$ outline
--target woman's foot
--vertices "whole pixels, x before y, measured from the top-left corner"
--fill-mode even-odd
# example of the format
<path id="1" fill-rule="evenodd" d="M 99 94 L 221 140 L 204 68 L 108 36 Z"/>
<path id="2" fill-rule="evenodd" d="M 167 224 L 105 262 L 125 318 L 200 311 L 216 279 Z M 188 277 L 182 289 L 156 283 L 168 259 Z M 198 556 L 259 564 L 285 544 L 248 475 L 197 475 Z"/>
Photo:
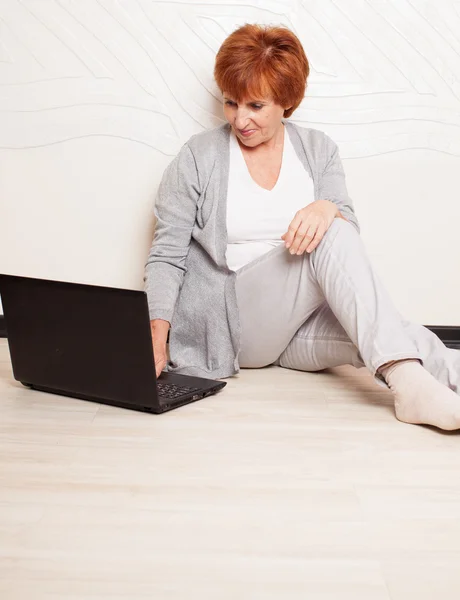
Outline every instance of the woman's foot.
<path id="1" fill-rule="evenodd" d="M 446 386 L 438 382 L 422 365 L 418 359 L 408 359 L 389 363 L 379 369 L 394 395 L 395 399 L 395 411 L 397 419 L 404 422 L 414 424 L 425 424 L 432 425 L 444 430 L 453 430 L 460 429 L 460 403 L 458 395 Z"/>

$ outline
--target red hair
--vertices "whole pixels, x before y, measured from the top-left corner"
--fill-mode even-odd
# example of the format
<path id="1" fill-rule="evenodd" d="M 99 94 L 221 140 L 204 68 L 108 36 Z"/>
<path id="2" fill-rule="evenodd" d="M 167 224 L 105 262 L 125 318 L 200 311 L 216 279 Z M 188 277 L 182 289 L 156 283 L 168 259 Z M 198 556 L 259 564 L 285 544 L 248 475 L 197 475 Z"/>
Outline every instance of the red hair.
<path id="1" fill-rule="evenodd" d="M 290 117 L 302 101 L 305 93 L 309 71 L 309 63 L 301 43 L 295 34 L 286 27 L 277 27 L 254 24 L 245 24 L 227 37 L 217 53 L 214 71 L 214 78 L 221 91 L 229 94 L 235 101 L 239 102 L 247 98 L 256 99 L 271 96 L 275 103 L 288 108 L 284 112 L 284 117 Z"/>

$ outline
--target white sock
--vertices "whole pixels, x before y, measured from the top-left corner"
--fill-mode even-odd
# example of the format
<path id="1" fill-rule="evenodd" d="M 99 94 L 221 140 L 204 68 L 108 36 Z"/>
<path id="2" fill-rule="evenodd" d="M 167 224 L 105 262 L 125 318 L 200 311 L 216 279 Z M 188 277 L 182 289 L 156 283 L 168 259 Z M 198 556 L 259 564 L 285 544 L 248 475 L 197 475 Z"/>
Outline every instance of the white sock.
<path id="1" fill-rule="evenodd" d="M 395 411 L 397 419 L 407 423 L 432 425 L 445 430 L 451 430 L 460 429 L 460 399 L 451 389 L 437 381 L 421 364 L 417 359 L 407 359 L 396 363 L 380 370 L 395 397 Z"/>

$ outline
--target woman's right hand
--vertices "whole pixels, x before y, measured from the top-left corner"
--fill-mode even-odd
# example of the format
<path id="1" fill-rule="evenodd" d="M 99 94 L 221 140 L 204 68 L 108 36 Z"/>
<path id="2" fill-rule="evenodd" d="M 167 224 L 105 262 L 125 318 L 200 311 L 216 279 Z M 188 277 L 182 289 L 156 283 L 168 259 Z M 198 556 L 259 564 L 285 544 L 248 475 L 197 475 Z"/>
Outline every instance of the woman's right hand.
<path id="1" fill-rule="evenodd" d="M 165 367 L 167 363 L 167 352 L 166 347 L 168 331 L 170 325 L 168 321 L 158 319 L 150 321 L 152 341 L 155 363 L 156 376 L 158 378 Z"/>

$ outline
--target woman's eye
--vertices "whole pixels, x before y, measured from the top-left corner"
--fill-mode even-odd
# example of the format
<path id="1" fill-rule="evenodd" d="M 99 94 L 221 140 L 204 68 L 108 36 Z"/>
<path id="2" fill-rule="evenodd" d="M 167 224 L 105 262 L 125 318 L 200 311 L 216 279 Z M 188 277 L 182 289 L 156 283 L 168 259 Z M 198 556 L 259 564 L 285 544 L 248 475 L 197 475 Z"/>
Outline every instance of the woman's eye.
<path id="1" fill-rule="evenodd" d="M 259 110 L 264 107 L 263 106 L 259 104 L 252 104 L 250 105 L 253 109 L 258 110 Z M 225 103 L 226 105 L 231 106 L 236 106 L 236 103 L 232 101 L 228 100 L 226 100 Z"/>

